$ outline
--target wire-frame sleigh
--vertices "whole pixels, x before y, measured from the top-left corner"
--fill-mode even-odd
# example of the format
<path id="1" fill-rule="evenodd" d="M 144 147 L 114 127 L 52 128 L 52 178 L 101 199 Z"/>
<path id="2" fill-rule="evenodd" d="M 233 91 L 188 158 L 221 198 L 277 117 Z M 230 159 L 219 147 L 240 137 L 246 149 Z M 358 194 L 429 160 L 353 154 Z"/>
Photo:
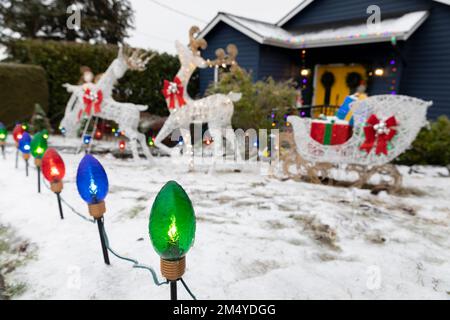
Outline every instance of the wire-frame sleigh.
<path id="1" fill-rule="evenodd" d="M 292 126 L 292 135 L 282 135 L 281 143 L 291 143 L 291 148 L 284 151 L 281 158 L 284 160 L 283 169 L 284 174 L 292 178 L 305 178 L 311 182 L 320 183 L 326 180 L 331 182 L 330 175 L 332 169 L 340 167 L 358 174 L 358 179 L 352 183 L 357 187 L 365 186 L 375 174 L 387 175 L 391 177 L 391 183 L 383 183 L 383 187 L 399 188 L 401 184 L 401 176 L 396 167 L 390 163 L 409 148 L 422 128 L 427 124 L 426 111 L 433 103 L 412 97 L 399 95 L 379 95 L 355 102 L 350 106 L 354 122 L 352 135 L 345 143 L 336 145 L 325 145 L 313 139 L 310 134 L 312 125 L 314 120 L 309 118 L 301 118 L 297 116 L 290 116 L 286 119 Z M 290 168 L 294 163 L 296 167 L 296 173 L 291 173 Z M 296 152 L 290 150 L 295 148 Z"/>

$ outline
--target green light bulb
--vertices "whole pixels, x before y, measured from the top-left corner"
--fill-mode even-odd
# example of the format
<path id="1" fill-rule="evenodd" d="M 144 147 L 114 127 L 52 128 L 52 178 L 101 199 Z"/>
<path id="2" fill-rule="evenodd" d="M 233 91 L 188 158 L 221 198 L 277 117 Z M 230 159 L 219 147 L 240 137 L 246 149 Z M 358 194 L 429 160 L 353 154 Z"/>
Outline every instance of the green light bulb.
<path id="1" fill-rule="evenodd" d="M 157 196 L 151 210 L 149 225 L 149 234 L 154 248 L 163 260 L 176 261 L 184 257 L 191 247 L 195 239 L 196 222 L 195 213 L 191 201 L 183 188 L 176 181 L 169 181 L 160 191 Z"/>
<path id="2" fill-rule="evenodd" d="M 8 133 L 6 129 L 4 128 L 0 128 L 0 141 L 5 141 Z"/>
<path id="3" fill-rule="evenodd" d="M 31 151 L 32 156 L 37 159 L 41 159 L 47 149 L 47 141 L 44 137 L 44 133 L 42 132 L 38 132 L 33 138 L 30 145 Z"/>

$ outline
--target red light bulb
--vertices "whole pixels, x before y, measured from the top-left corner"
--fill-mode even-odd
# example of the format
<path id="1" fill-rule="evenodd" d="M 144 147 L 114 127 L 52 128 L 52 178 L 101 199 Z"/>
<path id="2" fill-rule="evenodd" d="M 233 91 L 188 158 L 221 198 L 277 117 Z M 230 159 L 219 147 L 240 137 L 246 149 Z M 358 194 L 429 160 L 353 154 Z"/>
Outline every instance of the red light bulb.
<path id="1" fill-rule="evenodd" d="M 17 124 L 13 130 L 13 137 L 16 143 L 18 143 L 21 138 L 22 138 L 23 134 L 25 131 L 22 126 L 21 124 Z"/>
<path id="2" fill-rule="evenodd" d="M 126 146 L 126 142 L 122 140 L 122 141 L 119 142 L 119 148 L 122 152 L 124 150 Z"/>
<path id="3" fill-rule="evenodd" d="M 42 159 L 42 172 L 45 178 L 51 183 L 60 181 L 64 178 L 65 174 L 65 165 L 63 160 L 56 150 L 50 147 L 45 153 Z"/>

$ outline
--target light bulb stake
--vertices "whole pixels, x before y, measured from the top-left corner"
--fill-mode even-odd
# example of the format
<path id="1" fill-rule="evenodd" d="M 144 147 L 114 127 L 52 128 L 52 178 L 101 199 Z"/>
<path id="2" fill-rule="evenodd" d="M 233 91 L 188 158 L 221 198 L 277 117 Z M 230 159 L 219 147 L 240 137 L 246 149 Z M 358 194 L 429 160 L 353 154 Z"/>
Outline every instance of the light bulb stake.
<path id="1" fill-rule="evenodd" d="M 102 201 L 95 204 L 89 204 L 88 206 L 89 210 L 89 214 L 94 218 L 98 226 L 99 233 L 102 249 L 105 264 L 110 266 L 110 263 L 107 246 L 106 245 L 105 233 L 104 231 L 103 216 L 106 211 L 105 201 Z"/>
<path id="2" fill-rule="evenodd" d="M 29 160 L 30 156 L 29 154 L 25 154 L 24 152 L 23 157 L 24 161 L 25 160 L 26 176 L 27 178 L 29 175 L 28 169 L 29 165 Z"/>
<path id="3" fill-rule="evenodd" d="M 42 160 L 37 158 L 35 160 L 35 165 L 37 169 L 37 174 L 38 182 L 37 180 L 38 186 L 38 193 L 41 193 L 41 170 Z"/>
<path id="4" fill-rule="evenodd" d="M 53 181 L 55 182 L 51 182 L 50 187 L 51 191 L 55 193 L 57 197 L 59 211 L 61 220 L 65 219 L 64 218 L 61 201 L 60 193 L 62 192 L 63 188 L 63 182 L 61 181 Z"/>
<path id="5" fill-rule="evenodd" d="M 16 170 L 18 168 L 18 164 L 19 152 L 18 142 L 15 142 L 16 150 L 15 166 Z"/>
<path id="6" fill-rule="evenodd" d="M 161 258 L 160 262 L 161 272 L 164 278 L 165 278 L 169 281 L 171 290 L 171 300 L 177 300 L 177 282 L 181 279 L 185 272 L 186 266 L 186 258 L 182 257 L 181 259 L 177 260 L 166 260 Z"/>
<path id="7" fill-rule="evenodd" d="M 0 146 L 3 158 L 4 159 L 6 159 L 5 150 L 5 143 L 4 141 L 0 141 Z"/>

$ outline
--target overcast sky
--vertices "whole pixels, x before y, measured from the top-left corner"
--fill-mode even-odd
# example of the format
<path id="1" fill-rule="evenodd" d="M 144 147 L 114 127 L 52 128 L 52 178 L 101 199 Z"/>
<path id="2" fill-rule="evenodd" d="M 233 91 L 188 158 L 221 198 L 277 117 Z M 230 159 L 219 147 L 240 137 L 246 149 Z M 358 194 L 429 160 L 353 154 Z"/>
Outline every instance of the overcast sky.
<path id="1" fill-rule="evenodd" d="M 252 0 L 227 0 L 223 1 L 211 0 L 156 0 L 156 1 L 204 21 L 204 23 L 191 18 L 183 16 L 160 6 L 152 2 L 152 0 L 130 0 L 135 12 L 135 25 L 136 29 L 130 32 L 131 36 L 127 41 L 130 45 L 147 49 L 154 49 L 171 53 L 175 53 L 174 44 L 175 40 L 188 42 L 188 31 L 191 25 L 197 25 L 202 28 L 216 15 L 218 11 L 222 11 L 251 18 L 265 21 L 275 23 L 302 1 L 300 0 L 280 0 L 276 1 Z"/>

